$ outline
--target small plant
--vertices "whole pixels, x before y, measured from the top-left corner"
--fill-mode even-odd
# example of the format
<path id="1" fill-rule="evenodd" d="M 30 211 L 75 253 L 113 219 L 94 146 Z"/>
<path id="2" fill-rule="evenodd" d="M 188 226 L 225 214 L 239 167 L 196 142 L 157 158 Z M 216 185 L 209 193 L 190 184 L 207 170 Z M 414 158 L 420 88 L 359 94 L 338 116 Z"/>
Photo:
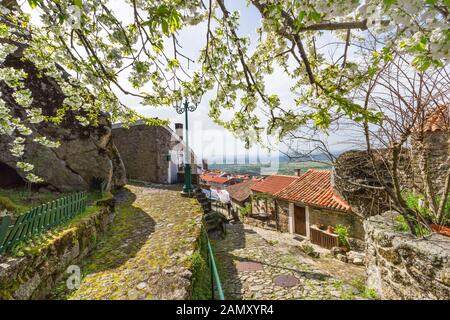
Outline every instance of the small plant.
<path id="1" fill-rule="evenodd" d="M 245 217 L 250 215 L 251 213 L 252 207 L 251 209 L 251 205 L 249 202 L 245 207 L 241 208 L 240 211 L 241 217 Z"/>
<path id="2" fill-rule="evenodd" d="M 354 279 L 351 283 L 352 286 L 357 290 L 359 295 L 361 295 L 361 297 L 368 299 L 378 299 L 377 293 L 375 289 L 369 288 L 367 286 L 362 280 L 358 279 Z"/>
<path id="3" fill-rule="evenodd" d="M 399 214 L 399 215 L 395 217 L 394 222 L 394 230 L 398 231 L 399 232 L 409 232 L 410 228 L 404 216 Z M 429 235 L 431 233 L 429 229 L 424 226 L 424 225 L 417 221 L 413 221 L 414 230 L 416 235 L 425 236 Z"/>
<path id="4" fill-rule="evenodd" d="M 348 237 L 348 227 L 340 224 L 337 224 L 335 228 L 335 232 L 338 236 L 338 241 L 340 246 L 348 247 L 349 246 Z"/>
<path id="5" fill-rule="evenodd" d="M 280 242 L 276 240 L 268 240 L 269 245 L 274 246 L 278 244 Z"/>
<path id="6" fill-rule="evenodd" d="M 406 191 L 402 194 L 408 207 L 414 211 L 418 213 L 429 222 L 439 224 L 443 221 L 438 221 L 438 218 L 432 214 L 428 206 L 426 204 L 424 195 L 414 193 L 409 191 Z M 449 221 L 450 217 L 450 197 L 449 197 L 444 205 L 443 218 L 444 224 Z M 422 229 L 427 230 L 422 226 L 420 227 L 415 227 L 416 231 L 422 232 Z M 436 197 L 436 203 L 440 203 L 442 197 Z M 420 234 L 424 233 L 417 233 Z M 427 233 L 427 231 L 424 232 Z"/>
<path id="7" fill-rule="evenodd" d="M 313 246 L 312 246 L 308 244 L 305 244 L 301 246 L 303 252 L 309 256 L 314 258 L 318 258 L 319 257 L 319 253 L 318 253 L 314 250 Z"/>
<path id="8" fill-rule="evenodd" d="M 378 296 L 376 290 L 371 288 L 366 288 L 366 289 L 363 294 L 363 297 L 370 299 L 378 299 Z"/>
<path id="9" fill-rule="evenodd" d="M 394 222 L 394 228 L 396 231 L 403 232 L 407 232 L 409 231 L 409 227 L 404 216 L 403 215 L 399 215 L 395 217 Z"/>

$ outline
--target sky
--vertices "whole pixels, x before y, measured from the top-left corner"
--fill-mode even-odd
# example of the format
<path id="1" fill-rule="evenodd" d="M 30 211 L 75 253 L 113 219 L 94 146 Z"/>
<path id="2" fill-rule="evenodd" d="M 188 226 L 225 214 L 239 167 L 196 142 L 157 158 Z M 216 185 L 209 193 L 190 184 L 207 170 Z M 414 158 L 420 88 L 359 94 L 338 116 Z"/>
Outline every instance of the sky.
<path id="1" fill-rule="evenodd" d="M 213 122 L 208 116 L 209 108 L 209 102 L 214 92 L 205 92 L 201 102 L 196 111 L 189 113 L 189 142 L 199 159 L 206 158 L 211 163 L 233 163 L 236 154 L 239 163 L 243 163 L 246 153 L 250 159 L 251 163 L 256 162 L 258 156 L 263 161 L 269 161 L 267 150 L 257 145 L 249 150 L 244 149 L 244 144 L 225 129 Z M 140 98 L 128 96 L 117 90 L 118 97 L 124 104 L 145 116 L 156 117 L 169 120 L 172 130 L 175 123 L 184 123 L 184 115 L 179 115 L 172 107 L 152 107 L 142 105 Z M 181 30 L 177 36 L 183 53 L 196 61 L 206 41 L 206 22 L 195 26 L 187 27 Z M 239 31 L 239 36 L 248 36 L 252 39 L 257 38 L 256 29 L 260 24 L 261 16 L 255 7 L 246 5 L 246 1 L 227 0 L 226 4 L 229 11 L 239 10 L 241 17 L 241 23 Z M 266 91 L 278 94 L 283 105 L 294 105 L 293 100 L 295 98 L 290 90 L 290 80 L 280 68 L 275 68 L 274 73 L 266 78 Z M 132 22 L 132 10 L 123 10 L 123 0 L 110 0 L 110 8 L 125 22 Z M 348 133 L 343 134 L 335 134 L 327 138 L 333 151 L 349 148 L 347 144 L 338 142 L 344 140 L 348 140 Z M 132 89 L 126 79 L 128 74 L 124 72 L 119 80 L 124 88 Z M 24 10 L 31 13 L 34 21 L 38 20 L 38 10 L 32 10 L 24 3 Z M 335 40 L 331 35 L 325 35 L 319 41 L 318 46 Z M 190 72 L 195 71 L 198 65 L 190 63 L 188 68 L 186 61 L 181 60 L 182 65 Z M 272 141 L 273 150 L 271 154 L 272 158 L 277 157 L 277 146 Z M 228 116 L 232 115 L 229 110 Z M 303 147 L 307 149 L 308 145 Z"/>

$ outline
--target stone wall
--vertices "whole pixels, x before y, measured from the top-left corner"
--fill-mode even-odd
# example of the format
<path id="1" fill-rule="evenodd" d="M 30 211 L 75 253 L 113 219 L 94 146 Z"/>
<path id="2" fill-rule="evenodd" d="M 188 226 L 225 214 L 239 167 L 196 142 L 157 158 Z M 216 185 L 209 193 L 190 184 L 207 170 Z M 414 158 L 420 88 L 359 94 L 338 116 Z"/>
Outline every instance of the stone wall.
<path id="1" fill-rule="evenodd" d="M 171 136 L 170 132 L 161 127 L 152 127 L 144 125 L 136 125 L 129 128 L 113 128 L 113 140 L 118 149 L 125 167 L 128 178 L 158 183 L 168 183 L 168 170 L 170 162 L 166 159 L 171 149 Z"/>
<path id="2" fill-rule="evenodd" d="M 413 179 L 414 187 L 423 193 L 423 184 L 420 166 L 422 155 L 426 156 L 429 168 L 430 179 L 433 183 L 434 190 L 443 190 L 445 177 L 449 167 L 450 143 L 450 133 L 443 131 L 436 131 L 434 132 L 426 132 L 422 140 L 415 136 L 412 150 L 413 172 Z"/>
<path id="3" fill-rule="evenodd" d="M 179 178 L 178 176 L 179 170 L 185 170 L 178 164 L 183 163 L 183 155 L 184 145 L 182 141 L 170 128 L 162 126 L 148 126 L 140 122 L 127 128 L 118 125 L 114 125 L 112 130 L 114 143 L 116 145 L 125 167 L 128 178 L 144 181 L 158 183 L 171 183 L 178 182 Z M 194 175 L 197 171 L 197 159 L 191 149 L 191 170 Z"/>
<path id="4" fill-rule="evenodd" d="M 0 260 L 0 300 L 5 299 L 44 299 L 62 277 L 69 265 L 77 264 L 80 260 L 88 255 L 96 245 L 96 241 L 101 234 L 106 231 L 107 227 L 112 221 L 114 217 L 114 199 L 110 199 L 98 204 L 98 210 L 95 212 L 75 223 L 74 226 L 62 231 L 40 248 L 38 252 L 28 254 L 22 257 L 3 256 Z"/>
<path id="5" fill-rule="evenodd" d="M 281 200 L 277 200 L 278 211 L 279 227 L 279 231 L 284 232 L 289 232 L 289 202 Z"/>
<path id="6" fill-rule="evenodd" d="M 368 279 L 368 287 L 375 289 L 380 297 L 386 299 L 450 299 L 450 238 L 436 234 L 426 239 L 419 239 L 408 233 L 402 233 L 395 230 L 394 213 L 388 212 L 380 216 L 372 217 L 364 222 L 364 226 L 366 233 L 366 263 Z"/>
<path id="7" fill-rule="evenodd" d="M 341 224 L 349 228 L 349 237 L 359 239 L 364 239 L 364 232 L 363 223 L 361 219 L 356 215 L 352 213 L 343 212 L 330 210 L 325 209 L 316 207 L 309 207 L 309 217 L 310 225 L 317 224 L 322 224 L 326 226 L 330 225 L 335 227 L 337 224 Z"/>
<path id="8" fill-rule="evenodd" d="M 289 232 L 289 203 L 285 201 L 281 200 L 265 199 L 260 199 L 259 202 L 255 200 L 252 201 L 252 212 L 255 213 L 266 212 L 271 213 L 270 219 L 266 221 L 251 217 L 245 217 L 244 221 L 246 224 L 271 230 L 276 230 L 282 232 Z M 278 227 L 276 218 L 278 214 Z"/>

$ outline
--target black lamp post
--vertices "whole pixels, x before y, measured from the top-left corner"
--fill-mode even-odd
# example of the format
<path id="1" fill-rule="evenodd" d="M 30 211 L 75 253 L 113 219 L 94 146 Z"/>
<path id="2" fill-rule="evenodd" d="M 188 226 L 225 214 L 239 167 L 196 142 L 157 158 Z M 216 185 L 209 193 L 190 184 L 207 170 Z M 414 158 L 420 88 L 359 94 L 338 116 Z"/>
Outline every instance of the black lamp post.
<path id="1" fill-rule="evenodd" d="M 184 179 L 183 194 L 190 195 L 193 191 L 192 183 L 191 166 L 191 159 L 189 149 L 189 139 L 188 116 L 188 112 L 192 112 L 196 110 L 201 100 L 201 96 L 197 98 L 192 98 L 192 103 L 190 104 L 187 97 L 183 103 L 181 97 L 175 104 L 175 108 L 178 114 L 185 114 L 185 134 L 184 165 Z"/>

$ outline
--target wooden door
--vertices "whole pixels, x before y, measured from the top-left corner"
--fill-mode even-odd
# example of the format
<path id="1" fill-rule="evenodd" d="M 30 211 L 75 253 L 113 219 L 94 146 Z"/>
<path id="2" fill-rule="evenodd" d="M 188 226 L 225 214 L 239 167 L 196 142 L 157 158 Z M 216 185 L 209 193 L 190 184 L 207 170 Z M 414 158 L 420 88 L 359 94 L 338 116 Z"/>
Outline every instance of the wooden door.
<path id="1" fill-rule="evenodd" d="M 299 234 L 300 235 L 306 236 L 306 216 L 305 207 L 294 206 L 294 217 L 295 233 Z"/>

